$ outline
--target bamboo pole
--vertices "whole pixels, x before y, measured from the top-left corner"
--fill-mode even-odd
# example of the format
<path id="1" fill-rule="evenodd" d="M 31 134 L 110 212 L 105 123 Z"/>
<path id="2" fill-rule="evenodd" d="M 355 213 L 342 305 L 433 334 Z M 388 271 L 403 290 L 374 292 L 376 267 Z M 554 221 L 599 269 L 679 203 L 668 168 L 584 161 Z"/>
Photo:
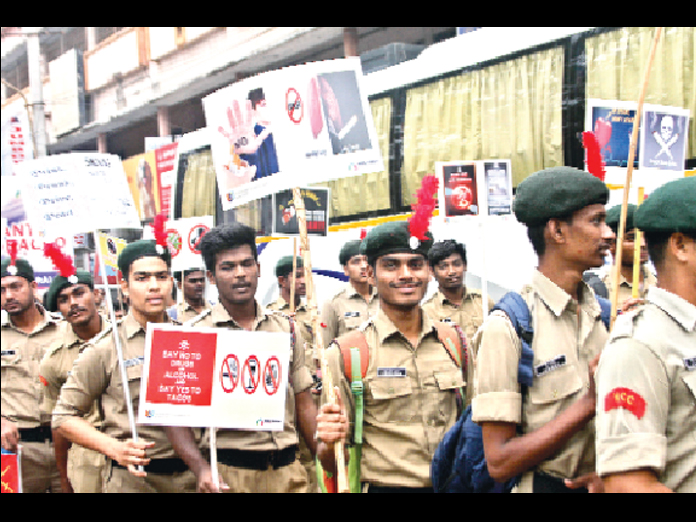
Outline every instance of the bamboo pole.
<path id="1" fill-rule="evenodd" d="M 629 150 L 628 161 L 621 213 L 617 237 L 616 242 L 617 246 L 611 285 L 611 326 L 613 327 L 617 314 L 618 295 L 620 270 L 622 258 L 622 250 L 619 246 L 622 244 L 625 233 L 625 224 L 627 212 L 628 198 L 631 185 L 635 152 L 638 138 L 640 123 L 645 95 L 656 50 L 663 29 L 659 26 L 656 31 L 644 73 L 644 80 L 639 95 L 638 104 L 634 120 Z"/>
<path id="2" fill-rule="evenodd" d="M 632 298 L 639 298 L 640 282 L 640 275 L 642 268 L 640 260 L 641 260 L 641 251 L 642 235 L 639 229 L 635 228 L 634 249 L 633 275 Z M 642 204 L 644 197 L 644 187 L 640 186 L 638 190 L 638 205 Z"/>

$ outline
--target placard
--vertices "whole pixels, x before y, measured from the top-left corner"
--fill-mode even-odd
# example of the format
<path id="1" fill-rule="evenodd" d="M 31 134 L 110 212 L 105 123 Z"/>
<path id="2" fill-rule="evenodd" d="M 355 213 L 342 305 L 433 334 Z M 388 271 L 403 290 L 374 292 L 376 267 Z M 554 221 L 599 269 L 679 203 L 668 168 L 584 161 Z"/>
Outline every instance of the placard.
<path id="1" fill-rule="evenodd" d="M 284 427 L 285 405 L 289 371 L 290 334 L 281 332 L 254 332 L 213 328 L 195 328 L 165 324 L 148 323 L 145 357 L 138 416 L 138 423 L 143 424 L 174 426 L 209 427 L 266 431 L 282 431 Z"/>
<path id="2" fill-rule="evenodd" d="M 301 194 L 304 201 L 306 212 L 306 219 L 307 235 L 312 236 L 324 236 L 328 235 L 330 188 L 300 188 Z M 299 226 L 295 210 L 293 189 L 289 189 L 273 194 L 273 235 L 282 236 L 299 236 Z"/>

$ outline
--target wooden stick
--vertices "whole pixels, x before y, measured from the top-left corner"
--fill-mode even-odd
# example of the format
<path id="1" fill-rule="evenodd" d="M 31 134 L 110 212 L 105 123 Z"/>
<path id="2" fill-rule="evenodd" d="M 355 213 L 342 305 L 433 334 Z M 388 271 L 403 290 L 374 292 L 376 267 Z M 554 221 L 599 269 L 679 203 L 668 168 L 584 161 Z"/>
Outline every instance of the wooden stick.
<path id="1" fill-rule="evenodd" d="M 327 361 L 324 347 L 320 320 L 313 281 L 311 259 L 306 223 L 306 211 L 300 188 L 293 188 L 294 202 L 300 235 L 300 248 L 303 256 L 306 290 L 306 303 L 311 317 L 313 333 L 316 350 L 319 356 L 322 375 L 322 387 L 326 391 L 329 402 L 335 404 L 337 400 Z M 346 476 L 345 457 L 342 443 L 335 443 L 335 453 L 338 484 L 337 488 L 339 493 L 345 493 L 350 492 Z"/>
<path id="2" fill-rule="evenodd" d="M 641 251 L 642 235 L 639 229 L 635 228 L 634 249 L 633 276 L 632 298 L 638 298 L 639 296 L 640 275 L 642 268 L 640 260 L 641 258 Z M 638 205 L 642 204 L 644 197 L 644 187 L 640 186 L 638 190 Z"/>
<path id="3" fill-rule="evenodd" d="M 294 315 L 295 309 L 295 300 L 296 270 L 297 266 L 296 251 L 296 237 L 293 237 L 292 263 L 292 271 L 290 291 L 290 313 Z"/>
<path id="4" fill-rule="evenodd" d="M 640 121 L 642 113 L 644 99 L 657 46 L 663 29 L 659 26 L 656 31 L 647 63 L 645 68 L 643 84 L 640 91 L 637 108 L 634 120 L 628 157 L 628 161 L 621 213 L 618 232 L 616 240 L 617 247 L 611 284 L 611 302 L 612 306 L 611 317 L 611 324 L 612 328 L 617 315 L 618 292 L 622 252 L 621 247 L 625 232 L 625 224 L 627 212 L 628 198 L 631 185 L 633 170 L 633 166 L 639 131 Z"/>

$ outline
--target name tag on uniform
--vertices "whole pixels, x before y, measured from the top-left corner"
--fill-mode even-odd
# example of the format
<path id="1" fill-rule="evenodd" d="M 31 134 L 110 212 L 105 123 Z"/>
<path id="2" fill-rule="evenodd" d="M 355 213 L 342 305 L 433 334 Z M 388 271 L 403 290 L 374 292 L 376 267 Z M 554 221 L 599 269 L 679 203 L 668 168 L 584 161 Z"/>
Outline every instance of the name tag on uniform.
<path id="1" fill-rule="evenodd" d="M 1 355 L 2 356 L 11 356 L 16 355 L 16 350 L 2 350 Z"/>
<path id="2" fill-rule="evenodd" d="M 406 368 L 402 367 L 378 367 L 377 372 L 377 377 L 399 377 L 399 378 L 407 376 L 406 372 Z"/>
<path id="3" fill-rule="evenodd" d="M 360 315 L 361 315 L 359 311 L 348 311 L 344 313 L 344 317 L 360 317 Z"/>
<path id="4" fill-rule="evenodd" d="M 132 366 L 142 365 L 144 362 L 144 358 L 145 357 L 141 356 L 140 357 L 136 357 L 128 360 L 125 360 L 124 363 L 125 368 L 134 367 Z"/>
<path id="5" fill-rule="evenodd" d="M 566 355 L 560 355 L 555 358 L 551 360 L 541 364 L 535 367 L 534 371 L 536 377 L 542 377 L 550 372 L 558 369 L 566 365 Z"/>
<path id="6" fill-rule="evenodd" d="M 688 358 L 684 359 L 684 365 L 686 370 L 688 371 L 692 371 L 696 370 L 696 357 L 692 357 L 694 358 Z"/>

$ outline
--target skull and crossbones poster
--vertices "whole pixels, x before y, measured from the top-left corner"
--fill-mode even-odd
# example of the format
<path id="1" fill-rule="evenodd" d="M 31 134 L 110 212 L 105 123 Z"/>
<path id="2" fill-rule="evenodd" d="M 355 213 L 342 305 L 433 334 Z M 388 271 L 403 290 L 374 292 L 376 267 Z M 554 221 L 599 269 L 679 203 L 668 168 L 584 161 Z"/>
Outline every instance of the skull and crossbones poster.
<path id="1" fill-rule="evenodd" d="M 642 144 L 643 153 L 640 168 L 648 168 L 675 171 L 684 171 L 685 165 L 686 141 L 688 133 L 689 111 L 673 108 L 661 108 L 649 109 L 646 106 L 645 119 L 643 123 Z"/>

